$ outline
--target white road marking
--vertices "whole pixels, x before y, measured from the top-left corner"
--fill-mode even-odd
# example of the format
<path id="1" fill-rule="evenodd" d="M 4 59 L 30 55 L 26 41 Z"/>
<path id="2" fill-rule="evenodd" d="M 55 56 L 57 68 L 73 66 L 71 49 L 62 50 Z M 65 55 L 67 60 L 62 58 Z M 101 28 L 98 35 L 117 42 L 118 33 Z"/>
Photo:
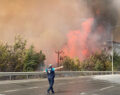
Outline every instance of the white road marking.
<path id="1" fill-rule="evenodd" d="M 40 88 L 42 87 L 31 87 L 29 88 L 26 89 L 33 89 Z"/>
<path id="2" fill-rule="evenodd" d="M 0 94 L 1 95 L 6 95 L 4 94 Z"/>
<path id="3" fill-rule="evenodd" d="M 29 87 L 29 88 L 17 89 L 11 90 L 3 91 L 3 93 L 7 93 L 19 91 L 24 90 L 28 90 L 33 89 L 40 88 L 42 87 Z"/>
<path id="4" fill-rule="evenodd" d="M 20 89 L 16 89 L 14 90 L 9 90 L 3 92 L 5 93 L 14 92 L 19 90 Z"/>
<path id="5" fill-rule="evenodd" d="M 81 95 L 87 95 L 87 93 L 83 92 L 81 93 L 79 94 Z"/>
<path id="6" fill-rule="evenodd" d="M 112 88 L 115 86 L 108 86 L 110 87 L 105 87 L 100 89 L 100 91 L 101 91 Z"/>

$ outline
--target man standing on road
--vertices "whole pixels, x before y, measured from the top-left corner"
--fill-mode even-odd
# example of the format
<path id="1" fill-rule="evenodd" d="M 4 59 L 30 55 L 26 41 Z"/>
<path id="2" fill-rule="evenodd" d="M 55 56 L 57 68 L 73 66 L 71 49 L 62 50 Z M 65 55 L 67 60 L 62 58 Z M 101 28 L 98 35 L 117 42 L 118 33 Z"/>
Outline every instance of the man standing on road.
<path id="1" fill-rule="evenodd" d="M 49 87 L 47 91 L 48 95 L 50 93 L 50 89 L 53 95 L 54 93 L 54 89 L 53 88 L 55 75 L 55 70 L 59 70 L 59 69 L 63 68 L 63 66 L 55 68 L 52 67 L 52 64 L 50 64 L 48 68 L 46 70 L 49 84 Z"/>

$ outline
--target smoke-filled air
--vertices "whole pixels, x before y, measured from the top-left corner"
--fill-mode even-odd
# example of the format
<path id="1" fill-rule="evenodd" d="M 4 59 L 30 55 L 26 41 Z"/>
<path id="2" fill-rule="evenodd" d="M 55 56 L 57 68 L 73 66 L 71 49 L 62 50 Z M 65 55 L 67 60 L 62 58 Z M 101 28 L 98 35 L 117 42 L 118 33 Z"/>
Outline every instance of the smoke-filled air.
<path id="1" fill-rule="evenodd" d="M 54 52 L 59 50 L 62 51 L 64 56 L 69 56 L 72 58 L 77 57 L 81 60 L 83 60 L 89 56 L 93 53 L 100 50 L 101 49 L 103 44 L 106 42 L 111 40 L 111 36 L 113 36 L 115 41 L 120 42 L 120 33 L 114 31 L 119 25 L 120 21 L 117 19 L 120 19 L 120 15 L 119 8 L 120 1 L 118 0 L 0 0 L 0 40 L 5 43 L 12 44 L 16 35 L 20 35 L 25 39 L 27 40 L 27 46 L 34 45 L 36 51 L 41 50 L 45 53 L 46 57 L 46 64 L 53 64 L 57 63 L 56 58 L 57 60 L 57 54 Z"/>

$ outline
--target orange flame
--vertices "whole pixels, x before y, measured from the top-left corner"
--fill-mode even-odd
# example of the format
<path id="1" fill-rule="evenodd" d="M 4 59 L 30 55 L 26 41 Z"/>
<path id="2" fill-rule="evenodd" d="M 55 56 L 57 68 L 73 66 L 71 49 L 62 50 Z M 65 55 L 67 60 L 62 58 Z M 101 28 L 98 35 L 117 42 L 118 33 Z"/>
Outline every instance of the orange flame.
<path id="1" fill-rule="evenodd" d="M 65 55 L 68 56 L 72 57 L 72 58 L 77 56 L 77 58 L 78 56 L 80 60 L 82 60 L 87 56 L 89 55 L 89 47 L 87 45 L 87 39 L 91 31 L 91 29 L 94 19 L 92 18 L 87 19 L 86 21 L 81 24 L 81 29 L 80 30 L 72 31 L 67 34 L 68 41 L 66 45 L 64 46 L 63 50 Z"/>

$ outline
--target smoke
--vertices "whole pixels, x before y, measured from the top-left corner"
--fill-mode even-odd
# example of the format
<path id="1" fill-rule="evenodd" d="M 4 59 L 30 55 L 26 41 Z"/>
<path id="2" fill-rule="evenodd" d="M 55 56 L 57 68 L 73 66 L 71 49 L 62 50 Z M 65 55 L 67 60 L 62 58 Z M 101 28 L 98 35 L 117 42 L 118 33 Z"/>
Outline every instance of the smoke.
<path id="1" fill-rule="evenodd" d="M 114 3 L 110 0 L 103 1 L 97 0 L 87 0 L 87 3 L 93 15 L 92 14 L 92 18 L 93 16 L 92 21 L 90 17 L 86 18 L 86 20 L 82 22 L 79 26 L 81 26 L 82 27 L 78 29 L 80 30 L 74 31 L 74 30 L 68 33 L 68 41 L 63 50 L 65 53 L 65 55 L 72 57 L 79 57 L 80 60 L 82 60 L 86 58 L 95 52 L 98 51 L 102 50 L 104 47 L 103 48 L 104 43 L 109 42 L 107 41 L 112 40 L 112 35 L 113 37 L 112 30 L 113 32 L 113 27 L 115 27 L 117 23 L 118 14 L 113 4 L 112 6 L 112 3 Z M 105 6 L 108 5 L 107 7 Z M 93 1 L 95 2 L 92 2 Z"/>
<path id="2" fill-rule="evenodd" d="M 89 22 L 93 23 L 87 26 L 91 27 L 90 28 L 90 32 L 86 35 L 84 42 L 85 46 L 81 43 L 83 39 L 76 40 L 79 44 L 80 42 L 79 47 L 82 47 L 78 49 L 78 46 L 74 46 L 76 47 L 78 51 L 87 46 L 85 45 L 89 46 L 83 51 L 87 53 L 84 56 L 95 49 L 96 51 L 96 49 L 92 47 L 99 47 L 98 42 L 101 43 L 109 39 L 110 39 L 110 37 L 111 27 L 116 25 L 118 20 L 118 11 L 115 5 L 117 4 L 114 4 L 120 0 L 113 1 L 111 0 L 57 0 L 0 0 L 0 38 L 3 42 L 7 42 L 10 44 L 12 44 L 14 40 L 14 37 L 19 34 L 25 39 L 29 42 L 27 46 L 34 45 L 36 50 L 43 50 L 47 57 L 46 65 L 51 63 L 55 65 L 57 56 L 56 58 L 55 50 L 59 50 L 64 49 L 67 51 L 69 50 L 65 49 L 68 45 L 71 37 L 67 37 L 72 34 L 77 39 L 86 33 L 86 28 L 81 28 L 83 23 L 87 22 L 91 17 L 94 20 Z M 79 55 L 78 53 L 73 54 L 82 58 L 83 55 Z M 106 39 L 102 39 L 103 36 Z M 81 29 L 85 29 L 83 30 L 81 32 Z M 89 43 L 86 42 L 89 40 Z M 80 34 L 76 33 L 80 32 Z M 68 52 L 72 52 L 74 51 L 70 51 Z"/>

